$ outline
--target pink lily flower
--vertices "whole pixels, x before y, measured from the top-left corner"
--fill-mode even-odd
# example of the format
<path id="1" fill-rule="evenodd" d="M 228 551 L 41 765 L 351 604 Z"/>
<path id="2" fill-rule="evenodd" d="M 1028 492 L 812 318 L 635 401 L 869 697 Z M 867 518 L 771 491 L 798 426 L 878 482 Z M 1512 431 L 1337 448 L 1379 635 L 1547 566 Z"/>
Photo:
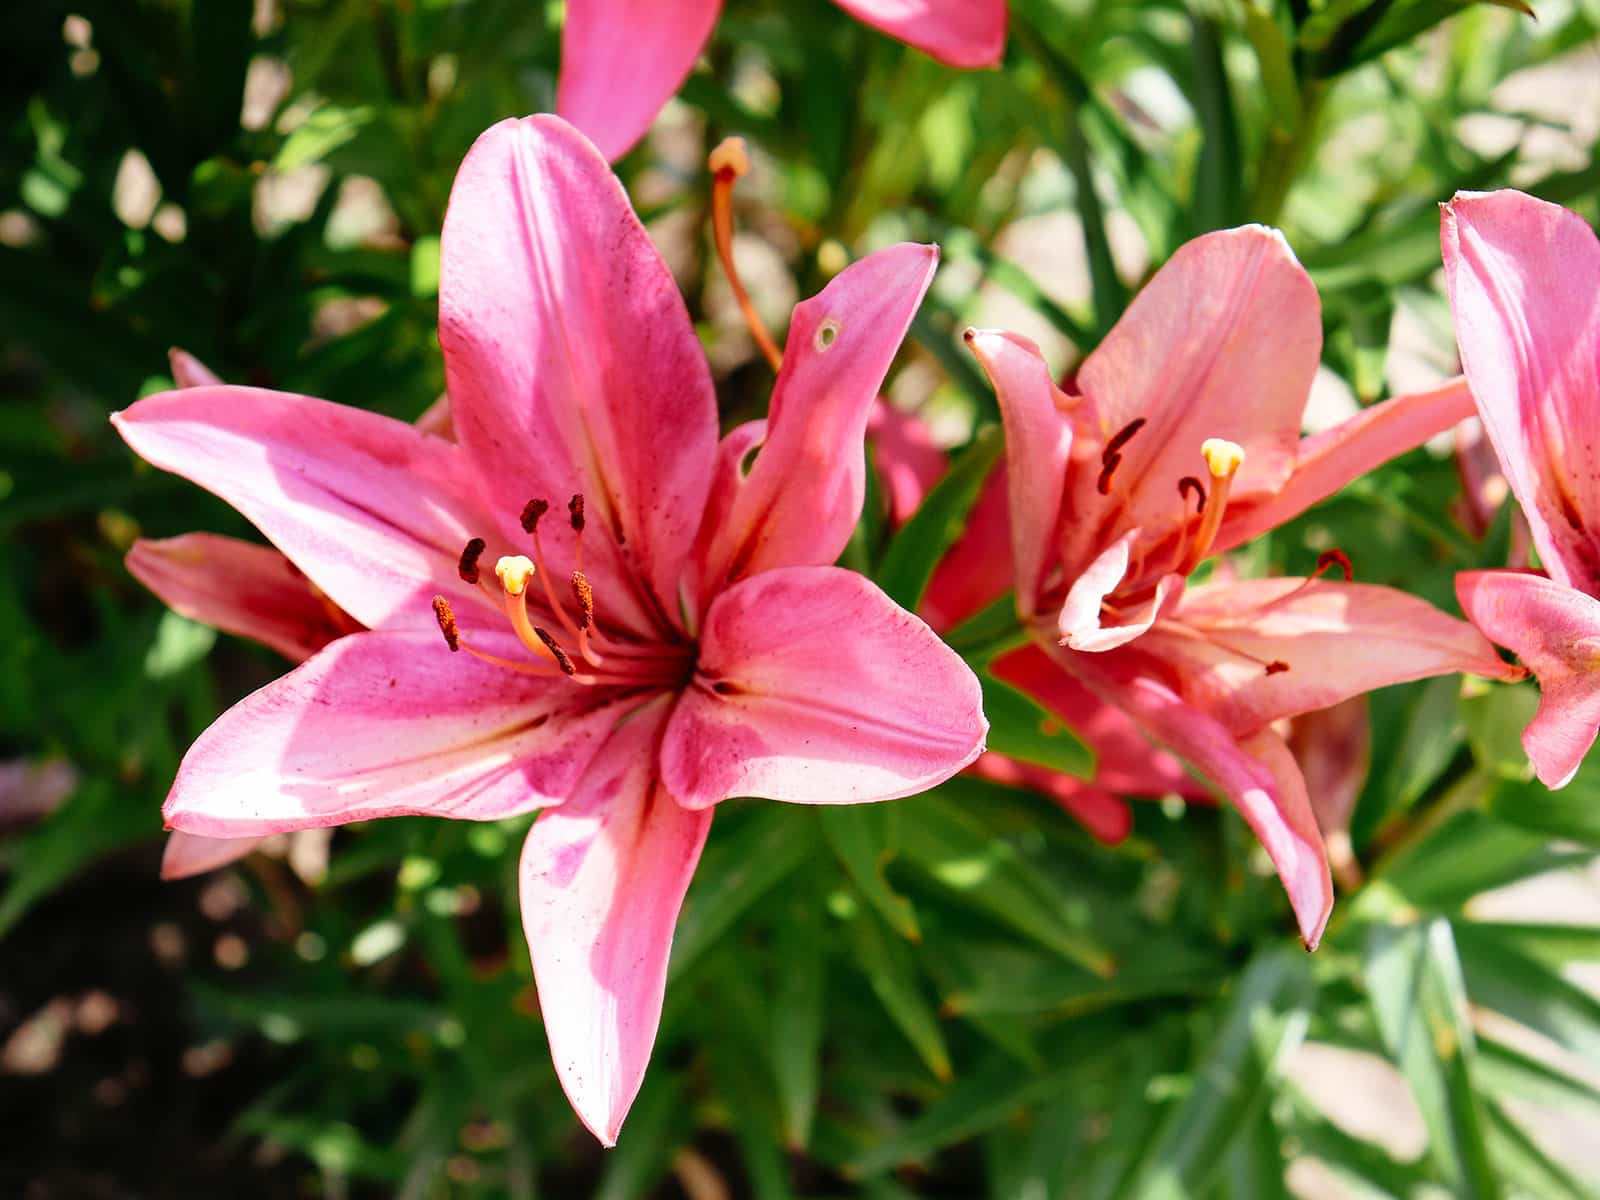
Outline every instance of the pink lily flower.
<path id="1" fill-rule="evenodd" d="M 667 100 L 679 90 L 709 40 L 721 10 L 722 0 L 568 0 L 562 35 L 562 60 L 557 97 L 557 112 L 584 131 L 611 161 L 620 158 L 640 140 Z M 1003 54 L 1006 28 L 1006 0 L 834 0 L 855 18 L 955 68 L 995 67 Z"/>
<path id="2" fill-rule="evenodd" d="M 1024 338 L 997 331 L 968 331 L 967 338 L 996 389 L 1007 434 L 1013 573 L 1018 611 L 1051 663 L 1215 784 L 1238 807 L 1278 868 L 1308 949 L 1320 941 L 1333 897 L 1327 856 L 1300 770 L 1274 723 L 1385 685 L 1461 670 L 1506 678 L 1511 671 L 1472 627 L 1396 590 L 1319 578 L 1344 556 L 1333 551 L 1313 578 L 1216 580 L 1189 588 L 1188 577 L 1203 561 L 1295 516 L 1358 475 L 1470 414 L 1470 398 L 1462 382 L 1377 405 L 1324 433 L 1301 439 L 1301 419 L 1320 354 L 1321 325 L 1315 288 L 1279 234 L 1260 226 L 1199 237 L 1180 249 L 1143 289 L 1122 319 L 1076 373 L 1073 395 L 1057 389 L 1036 347 Z M 1032 673 L 1000 659 L 995 674 L 1026 691 L 1039 691 Z"/>
<path id="3" fill-rule="evenodd" d="M 809 803 L 850 803 L 904 797 L 939 783 L 978 756 L 986 734 L 975 677 L 929 628 L 860 576 L 835 567 L 865 493 L 862 441 L 869 408 L 936 266 L 935 248 L 901 244 L 860 261 L 795 310 L 768 420 L 738 428 L 719 444 L 710 371 L 671 277 L 601 155 L 561 119 L 502 121 L 479 138 L 459 170 L 442 236 L 440 328 L 456 443 L 370 413 L 300 396 L 231 387 L 194 388 L 148 397 L 112 419 L 136 453 L 213 491 L 237 507 L 341 610 L 371 631 L 350 633 L 225 713 L 188 751 L 163 812 L 173 828 L 212 837 L 245 837 L 407 813 L 490 820 L 542 809 L 521 855 L 522 914 L 557 1074 L 580 1119 L 611 1145 L 641 1082 L 658 1025 L 673 927 L 719 800 L 740 795 Z"/>
<path id="4" fill-rule="evenodd" d="M 1600 244 L 1588 224 L 1575 213 L 1510 189 L 1491 193 L 1459 193 L 1442 210 L 1443 257 L 1461 357 L 1483 424 L 1548 576 L 1510 571 L 1472 571 L 1457 576 L 1457 596 L 1468 617 L 1494 641 L 1514 652 L 1539 680 L 1541 703 L 1521 740 L 1541 782 L 1554 790 L 1570 782 L 1600 730 L 1600 500 L 1594 433 L 1600 410 Z"/>
<path id="5" fill-rule="evenodd" d="M 1078 778 L 986 750 L 967 772 L 995 783 L 1032 790 L 1051 799 L 1104 845 L 1117 845 L 1132 831 L 1133 814 L 1125 797 L 1177 795 L 1203 802 L 1211 795 L 1172 754 L 1152 747 L 1123 710 L 1105 703 L 1054 664 L 1040 649 L 1030 645 L 1000 656 L 992 668 L 997 676 L 1028 694 L 1088 746 L 1096 759 L 1093 779 Z M 935 568 L 920 611 L 935 629 L 944 632 L 999 600 L 1009 588 L 1012 566 L 1006 471 L 1003 458 L 985 484 L 968 518 L 966 530 Z"/>

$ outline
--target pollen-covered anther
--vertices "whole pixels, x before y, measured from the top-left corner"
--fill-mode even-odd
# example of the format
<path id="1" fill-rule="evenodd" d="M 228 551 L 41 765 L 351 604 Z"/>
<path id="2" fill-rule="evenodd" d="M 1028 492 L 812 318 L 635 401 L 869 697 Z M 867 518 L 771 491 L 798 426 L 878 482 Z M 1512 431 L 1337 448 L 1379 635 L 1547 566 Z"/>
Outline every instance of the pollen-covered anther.
<path id="1" fill-rule="evenodd" d="M 541 498 L 537 498 L 528 500 L 520 516 L 520 524 L 524 531 L 531 534 L 536 532 L 539 521 L 549 509 L 548 501 Z"/>
<path id="2" fill-rule="evenodd" d="M 585 502 L 582 493 L 575 493 L 569 501 L 568 507 L 571 526 L 574 532 L 581 534 L 585 527 Z"/>
<path id="3" fill-rule="evenodd" d="M 479 560 L 486 547 L 484 539 L 475 537 L 468 541 L 461 553 L 458 563 L 458 575 L 468 585 L 477 585 L 481 577 Z"/>
<path id="4" fill-rule="evenodd" d="M 507 596 L 520 597 L 525 591 L 528 583 L 535 573 L 535 565 L 528 557 L 520 555 L 502 557 L 496 562 L 495 573 Z"/>
<path id="5" fill-rule="evenodd" d="M 441 595 L 436 595 L 431 602 L 435 617 L 447 645 L 453 654 L 461 649 L 458 626 L 452 607 L 447 599 Z"/>
<path id="6" fill-rule="evenodd" d="M 534 632 L 542 643 L 549 651 L 562 671 L 569 676 L 577 675 L 576 669 L 570 658 L 548 631 L 541 627 L 535 625 Z"/>
<path id="7" fill-rule="evenodd" d="M 574 571 L 571 578 L 572 593 L 579 609 L 579 628 L 584 631 L 592 626 L 594 619 L 594 600 L 592 587 L 585 574 L 580 571 Z"/>
<path id="8" fill-rule="evenodd" d="M 1202 443 L 1201 452 L 1206 461 L 1209 472 L 1214 480 L 1231 479 L 1243 463 L 1245 456 L 1244 448 L 1237 443 L 1221 438 L 1208 438 Z"/>

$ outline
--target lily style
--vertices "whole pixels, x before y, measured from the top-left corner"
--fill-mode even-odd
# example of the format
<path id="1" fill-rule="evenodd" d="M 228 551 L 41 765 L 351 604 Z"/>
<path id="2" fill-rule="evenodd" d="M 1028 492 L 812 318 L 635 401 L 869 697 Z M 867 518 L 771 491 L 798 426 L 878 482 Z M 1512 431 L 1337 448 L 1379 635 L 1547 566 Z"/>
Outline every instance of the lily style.
<path id="1" fill-rule="evenodd" d="M 330 602 L 360 626 L 225 713 L 187 752 L 163 812 L 172 828 L 209 837 L 248 837 L 406 813 L 490 821 L 542 809 L 522 850 L 521 911 L 556 1072 L 580 1119 L 611 1145 L 642 1080 L 659 1021 L 673 927 L 719 801 L 736 796 L 822 804 L 874 801 L 914 794 L 947 779 L 981 753 L 986 732 L 976 677 L 929 629 L 861 576 L 834 566 L 864 502 L 863 440 L 870 407 L 936 267 L 935 248 L 904 243 L 864 258 L 795 310 L 767 421 L 743 425 L 720 441 L 710 371 L 674 282 L 601 154 L 560 118 L 506 120 L 482 134 L 459 169 L 441 239 L 440 326 L 454 442 L 393 419 L 303 396 L 216 385 L 153 395 L 112 418 L 136 453 L 213 491 L 245 514 Z"/>
<path id="2" fill-rule="evenodd" d="M 1036 346 L 1009 332 L 969 330 L 966 337 L 995 388 L 1006 432 L 1012 569 L 1017 608 L 1033 644 L 993 662 L 996 676 L 1050 705 L 1050 680 L 1063 673 L 1205 777 L 1233 802 L 1260 839 L 1284 884 L 1308 949 L 1320 941 L 1334 899 L 1328 858 L 1301 772 L 1276 724 L 1385 685 L 1461 670 L 1505 679 L 1519 676 L 1471 626 L 1397 590 L 1321 578 L 1350 560 L 1333 549 L 1310 578 L 1188 580 L 1202 563 L 1290 519 L 1359 475 L 1471 414 L 1471 398 L 1463 382 L 1377 404 L 1329 431 L 1301 439 L 1301 421 L 1321 349 L 1320 306 L 1314 287 L 1278 232 L 1257 226 L 1205 235 L 1183 246 L 1144 287 L 1117 325 L 1079 367 L 1071 394 L 1056 387 Z"/>
<path id="3" fill-rule="evenodd" d="M 721 12 L 722 0 L 568 0 L 562 35 L 562 56 L 556 111 L 585 132 L 609 159 L 617 160 L 638 142 L 667 101 L 679 90 L 709 40 Z M 861 21 L 955 68 L 995 67 L 1004 52 L 1007 0 L 834 0 L 837 5 Z"/>
<path id="4" fill-rule="evenodd" d="M 1511 189 L 1487 193 L 1458 193 L 1442 210 L 1442 251 L 1462 363 L 1489 441 L 1524 516 L 1544 573 L 1499 570 L 1463 572 L 1456 580 L 1462 610 L 1493 641 L 1513 651 L 1538 679 L 1542 701 L 1521 740 L 1540 780 L 1554 790 L 1571 781 L 1600 730 L 1600 452 L 1592 435 L 1600 405 L 1600 243 L 1585 219 L 1570 211 Z"/>

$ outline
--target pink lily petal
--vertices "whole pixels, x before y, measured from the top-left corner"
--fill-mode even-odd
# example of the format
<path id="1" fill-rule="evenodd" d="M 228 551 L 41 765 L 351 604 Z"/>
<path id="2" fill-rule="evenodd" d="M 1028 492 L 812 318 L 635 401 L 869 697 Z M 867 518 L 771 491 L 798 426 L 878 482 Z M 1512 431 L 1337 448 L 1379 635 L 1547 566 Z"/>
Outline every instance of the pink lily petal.
<path id="1" fill-rule="evenodd" d="M 484 526 L 459 448 L 388 417 L 307 397 L 247 388 L 199 387 L 153 395 L 112 416 L 113 423 L 134 452 L 159 467 L 180 474 L 226 500 L 248 518 L 341 609 L 367 627 L 433 627 L 430 600 L 436 592 L 456 597 L 469 608 L 484 603 L 479 592 L 460 583 L 455 567 L 463 544 Z"/>
<path id="2" fill-rule="evenodd" d="M 744 422 L 730 430 L 719 443 L 701 528 L 707 531 L 720 530 L 730 522 L 754 460 L 754 453 L 766 440 L 768 424 L 764 418 Z"/>
<path id="3" fill-rule="evenodd" d="M 442 235 L 439 328 L 455 430 L 481 472 L 483 492 L 507 538 L 525 540 L 518 523 L 525 501 L 539 497 L 561 506 L 576 492 L 586 499 L 585 555 L 604 625 L 659 632 L 677 619 L 677 590 L 705 502 L 716 445 L 716 411 L 709 370 L 676 285 L 603 158 L 576 130 L 556 117 L 502 121 L 480 136 L 458 171 Z M 552 569 L 564 579 L 573 564 L 573 532 L 552 513 L 541 530 Z M 678 5 L 658 4 L 655 10 L 676 12 Z"/>
<path id="4" fill-rule="evenodd" d="M 937 247 L 904 243 L 872 254 L 841 272 L 819 294 L 795 307 L 767 421 L 767 436 L 724 524 L 712 529 L 705 553 L 703 598 L 729 583 L 777 566 L 820 565 L 833 562 L 846 545 L 861 511 L 865 490 L 865 462 L 860 450 L 871 408 L 890 365 L 933 278 L 938 256 Z"/>
<path id="5" fill-rule="evenodd" d="M 1475 415 L 1458 423 L 1454 430 L 1455 457 L 1462 493 L 1457 503 L 1452 506 L 1453 513 L 1472 537 L 1480 539 L 1486 535 L 1509 492 L 1509 486 L 1500 468 L 1499 462 L 1480 419 Z"/>
<path id="6" fill-rule="evenodd" d="M 834 0 L 839 6 L 860 20 L 952 67 L 976 68 L 997 66 L 1004 51 L 1007 12 L 1005 0 Z"/>
<path id="7" fill-rule="evenodd" d="M 415 425 L 420 431 L 454 442 L 455 437 L 448 396 L 442 393 L 416 420 Z"/>
<path id="8" fill-rule="evenodd" d="M 867 429 L 871 458 L 888 494 L 890 524 L 895 527 L 904 524 L 917 509 L 925 495 L 943 476 L 949 465 L 945 451 L 934 442 L 927 426 L 919 416 L 902 410 L 879 397 L 874 400 L 869 417 Z"/>
<path id="9" fill-rule="evenodd" d="M 568 0 L 562 35 L 562 57 L 557 96 L 557 113 L 585 133 L 609 161 L 618 160 L 639 141 L 667 101 L 680 89 L 709 38 L 721 10 L 721 0 Z"/>
<path id="10" fill-rule="evenodd" d="M 1142 532 L 1136 528 L 1129 530 L 1110 545 L 1073 581 L 1058 619 L 1058 627 L 1062 643 L 1078 651 L 1101 652 L 1127 644 L 1145 633 L 1183 594 L 1186 578 L 1178 573 L 1160 577 L 1150 600 L 1128 620 L 1115 625 L 1102 624 L 1103 604 L 1128 574 L 1131 551 Z"/>
<path id="11" fill-rule="evenodd" d="M 169 360 L 175 384 L 179 389 L 206 386 L 220 386 L 224 381 L 192 354 L 174 346 L 168 351 Z"/>
<path id="12" fill-rule="evenodd" d="M 163 540 L 137 539 L 124 560 L 128 571 L 166 604 L 185 617 L 264 644 L 295 662 L 303 661 L 335 639 L 358 628 L 351 620 L 338 621 L 331 603 L 318 599 L 306 577 L 277 549 L 214 534 L 194 533 Z"/>
<path id="13" fill-rule="evenodd" d="M 295 670 L 232 706 L 188 750 L 163 811 L 169 826 L 206 837 L 251 837 L 397 815 L 422 814 L 467 819 L 497 819 L 564 800 L 626 706 L 615 693 L 512 672 L 448 650 L 436 632 L 355 633 L 334 643 Z M 474 637 L 484 650 L 510 657 L 527 657 L 511 635 L 491 631 Z"/>
<path id="14" fill-rule="evenodd" d="M 1177 481 L 1204 472 L 1200 446 L 1207 438 L 1226 438 L 1245 448 L 1245 460 L 1232 486 L 1233 504 L 1273 493 L 1288 479 L 1296 459 L 1302 414 L 1317 367 L 1321 346 L 1320 304 L 1315 288 L 1280 233 L 1259 225 L 1202 235 L 1181 247 L 1138 294 L 1118 323 L 1079 368 L 1075 384 L 1097 413 L 1100 439 L 1109 439 L 1141 417 L 1148 423 L 1121 448 L 1109 495 L 1099 493 L 1098 468 L 1076 472 L 1063 526 L 1063 562 L 1080 563 L 1128 528 L 1142 528 L 1150 539 L 1159 541 L 1185 519 Z"/>
<path id="15" fill-rule="evenodd" d="M 1095 785 L 1118 795 L 1154 797 L 1175 793 L 1192 800 L 1209 798 L 1210 793 L 1169 753 L 1151 744 L 1133 721 L 1119 708 L 1100 699 L 1036 646 L 1028 645 L 999 657 L 990 668 L 995 677 L 1020 690 L 1056 716 L 1094 751 L 1096 762 Z"/>
<path id="16" fill-rule="evenodd" d="M 1000 331 L 968 330 L 965 337 L 995 389 L 1006 430 L 1008 502 L 1018 610 L 1025 614 L 1034 614 L 1046 571 L 1055 559 L 1057 528 L 1073 436 L 1071 424 L 1058 407 L 1059 392 L 1036 345 L 1025 337 Z"/>
<path id="17" fill-rule="evenodd" d="M 259 837 L 229 838 L 204 837 L 175 830 L 168 835 L 163 854 L 160 873 L 164 880 L 176 880 L 207 873 L 244 857 L 256 849 L 266 839 Z"/>
<path id="18" fill-rule="evenodd" d="M 1085 655 L 1062 649 L 1056 651 L 1079 678 L 1106 701 L 1120 706 L 1152 736 L 1212 781 L 1234 804 L 1266 849 L 1290 898 L 1304 943 L 1311 950 L 1319 943 L 1333 904 L 1332 879 L 1323 843 L 1300 773 L 1282 740 L 1266 729 L 1239 740 L 1229 729 L 1178 694 L 1162 679 L 1166 672 L 1140 648 L 1127 648 L 1107 654 Z"/>
<path id="19" fill-rule="evenodd" d="M 882 800 L 918 793 L 948 778 L 979 756 L 987 730 L 977 681 L 965 664 L 921 620 L 899 608 L 875 585 L 855 573 L 832 567 L 791 567 L 762 572 L 721 593 L 707 612 L 695 682 L 683 692 L 669 723 L 661 753 L 663 782 L 682 805 L 699 810 L 733 795 L 829 804 Z"/>
<path id="20" fill-rule="evenodd" d="M 1600 279 L 1600 242 L 1582 216 L 1509 189 L 1486 194 L 1460 193 L 1443 209 L 1442 238 L 1446 274 L 1462 360 L 1482 418 L 1511 487 L 1527 517 L 1543 565 L 1553 580 L 1600 595 L 1600 449 L 1591 433 L 1600 396 L 1600 289 L 1574 286 L 1573 281 Z"/>
<path id="21" fill-rule="evenodd" d="M 1574 589 L 1537 575 L 1506 571 L 1471 571 L 1456 575 L 1457 596 L 1465 613 L 1489 638 L 1513 651 L 1538 679 L 1541 695 L 1538 711 L 1523 733 L 1522 743 L 1542 783 L 1554 790 L 1570 782 L 1600 730 L 1600 601 Z"/>
<path id="22" fill-rule="evenodd" d="M 1188 590 L 1173 617 L 1148 633 L 1139 644 L 1178 673 L 1180 692 L 1237 733 L 1248 733 L 1281 718 L 1328 707 L 1375 688 L 1438 675 L 1463 672 L 1504 679 L 1520 678 L 1522 673 L 1504 663 L 1472 626 L 1396 589 L 1379 586 L 1272 578 L 1205 585 Z"/>
<path id="23" fill-rule="evenodd" d="M 1394 397 L 1374 405 L 1334 427 L 1299 441 L 1292 473 L 1275 495 L 1230 503 L 1214 547 L 1218 554 L 1241 545 L 1297 516 L 1390 459 L 1415 448 L 1474 413 L 1471 393 L 1463 379 L 1455 379 L 1433 390 Z"/>
<path id="24" fill-rule="evenodd" d="M 1348 843 L 1349 821 L 1367 778 L 1371 743 L 1368 700 L 1361 694 L 1326 709 L 1310 711 L 1294 718 L 1287 741 L 1302 774 L 1318 824 L 1330 846 L 1337 837 Z"/>
<path id="25" fill-rule="evenodd" d="M 1003 459 L 985 483 L 967 519 L 965 531 L 938 564 L 928 584 L 919 612 L 936 631 L 944 632 L 998 600 L 1010 589 L 1014 573 L 1012 564 L 1006 474 Z"/>
<path id="26" fill-rule="evenodd" d="M 674 925 L 710 826 L 712 812 L 689 812 L 673 802 L 658 783 L 654 751 L 668 710 L 658 705 L 641 710 L 617 727 L 564 806 L 543 813 L 530 832 L 521 858 L 521 909 L 543 1016 L 558 1077 L 579 1118 L 606 1147 L 612 1145 L 643 1078 L 659 1024 Z"/>
<path id="27" fill-rule="evenodd" d="M 1132 828 L 1132 813 L 1127 802 L 1094 784 L 1031 764 L 1021 762 L 991 751 L 985 751 L 968 769 L 969 774 L 1000 784 L 1030 790 L 1047 796 L 1082 825 L 1098 842 L 1113 847 L 1125 840 Z"/>

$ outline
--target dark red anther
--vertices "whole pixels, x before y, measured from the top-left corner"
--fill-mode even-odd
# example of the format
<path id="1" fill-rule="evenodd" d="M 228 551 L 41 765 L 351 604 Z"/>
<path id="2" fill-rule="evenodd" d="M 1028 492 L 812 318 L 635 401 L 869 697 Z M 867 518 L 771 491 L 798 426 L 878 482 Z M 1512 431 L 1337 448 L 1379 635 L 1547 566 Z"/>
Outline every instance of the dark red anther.
<path id="1" fill-rule="evenodd" d="M 567 654 L 548 632 L 541 627 L 535 626 L 534 631 L 541 641 L 554 657 L 559 667 L 566 675 L 571 676 L 576 674 L 576 669 Z"/>
<path id="2" fill-rule="evenodd" d="M 1147 418 L 1139 417 L 1130 422 L 1108 441 L 1102 453 L 1102 463 L 1108 462 L 1113 458 L 1118 456 L 1118 452 L 1147 424 Z"/>
<path id="3" fill-rule="evenodd" d="M 1281 673 L 1286 672 L 1290 669 L 1289 664 L 1281 660 L 1274 660 L 1265 664 L 1265 675 L 1270 676 Z"/>
<path id="4" fill-rule="evenodd" d="M 1317 561 L 1317 575 L 1320 575 L 1336 564 L 1341 568 L 1346 582 L 1350 582 L 1353 578 L 1353 570 L 1351 562 L 1347 555 L 1337 549 L 1331 549 L 1320 554 Z"/>
<path id="5" fill-rule="evenodd" d="M 535 531 L 539 521 L 548 510 L 549 506 L 547 501 L 541 498 L 529 500 L 521 513 L 520 522 L 524 531 L 531 534 Z"/>
<path id="6" fill-rule="evenodd" d="M 568 505 L 572 529 L 578 533 L 582 533 L 585 525 L 585 505 L 582 493 L 572 495 Z"/>
<path id="7" fill-rule="evenodd" d="M 1184 476 L 1177 483 L 1180 499 L 1187 499 L 1188 494 L 1191 490 L 1195 493 L 1197 502 L 1197 515 L 1203 514 L 1206 501 L 1206 491 L 1200 480 L 1193 476 Z"/>
<path id="8" fill-rule="evenodd" d="M 1112 454 L 1103 460 L 1103 466 L 1096 483 L 1097 491 L 1102 495 L 1108 495 L 1110 490 L 1113 475 L 1122 458 L 1120 454 Z"/>
<path id="9" fill-rule="evenodd" d="M 438 625 L 451 652 L 457 652 L 460 648 L 459 632 L 453 610 L 448 600 L 442 596 L 434 596 L 432 606 Z"/>
<path id="10" fill-rule="evenodd" d="M 469 540 L 461 553 L 458 563 L 458 574 L 463 581 L 471 585 L 478 585 L 480 578 L 479 560 L 486 547 L 484 539 L 475 537 Z"/>

